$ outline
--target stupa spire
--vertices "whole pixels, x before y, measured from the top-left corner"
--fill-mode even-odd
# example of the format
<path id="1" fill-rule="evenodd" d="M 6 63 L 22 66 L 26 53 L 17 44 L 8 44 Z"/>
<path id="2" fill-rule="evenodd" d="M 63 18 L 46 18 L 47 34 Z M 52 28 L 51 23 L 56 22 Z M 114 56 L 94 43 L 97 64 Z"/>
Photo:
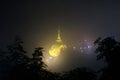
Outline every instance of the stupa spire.
<path id="1" fill-rule="evenodd" d="M 55 40 L 59 43 L 62 42 L 60 31 L 60 29 L 58 29 L 57 40 Z"/>

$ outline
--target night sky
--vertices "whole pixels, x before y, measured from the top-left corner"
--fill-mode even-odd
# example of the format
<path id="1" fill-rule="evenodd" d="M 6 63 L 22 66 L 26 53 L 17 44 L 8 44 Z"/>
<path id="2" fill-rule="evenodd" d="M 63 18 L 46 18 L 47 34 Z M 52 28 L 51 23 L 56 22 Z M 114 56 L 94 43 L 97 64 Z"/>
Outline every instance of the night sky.
<path id="1" fill-rule="evenodd" d="M 120 1 L 118 0 L 69 0 L 41 0 L 37 1 L 33 0 L 21 1 L 23 0 L 17 1 L 19 0 L 15 1 L 5 0 L 7 1 L 1 1 L 0 4 L 1 5 L 0 18 L 1 23 L 0 24 L 0 42 L 1 46 L 6 43 L 12 41 L 12 40 L 15 36 L 16 35 L 20 35 L 23 40 L 27 46 L 26 45 L 28 52 L 32 53 L 33 49 L 38 46 L 41 46 L 45 48 L 45 50 L 49 49 L 49 47 L 53 44 L 56 39 L 58 26 L 60 26 L 60 27 L 62 38 L 65 44 L 74 45 L 78 44 L 79 42 L 80 41 L 85 39 L 94 41 L 97 37 L 114 36 L 118 39 L 120 39 L 119 35 L 120 27 Z"/>

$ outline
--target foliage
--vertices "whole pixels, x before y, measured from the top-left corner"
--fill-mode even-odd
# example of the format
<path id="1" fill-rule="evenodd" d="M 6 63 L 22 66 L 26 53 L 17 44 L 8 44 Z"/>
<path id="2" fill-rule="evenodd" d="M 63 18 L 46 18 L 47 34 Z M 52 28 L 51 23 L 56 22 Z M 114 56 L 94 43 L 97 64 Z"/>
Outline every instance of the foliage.
<path id="1" fill-rule="evenodd" d="M 68 72 L 66 72 L 63 76 L 63 80 L 96 80 L 96 76 L 94 72 L 86 68 L 76 68 L 72 70 Z"/>
<path id="2" fill-rule="evenodd" d="M 118 62 L 120 59 L 120 43 L 116 41 L 113 37 L 108 37 L 104 39 L 99 38 L 95 41 L 95 45 L 97 45 L 96 51 L 94 52 L 98 53 L 97 59 L 99 60 L 100 59 L 105 58 L 105 60 L 108 64 L 107 68 L 105 69 L 104 70 L 102 75 L 101 80 L 114 80 L 114 78 L 120 78 L 117 76 L 120 69 L 119 67 L 120 67 Z"/>
<path id="3" fill-rule="evenodd" d="M 7 71 L 3 71 L 6 73 L 1 73 L 0 71 L 0 75 L 2 74 L 3 74 L 2 77 L 3 75 L 5 76 L 1 78 L 1 76 L 0 76 L 0 80 L 81 80 L 79 79 L 84 80 L 95 80 L 96 76 L 94 73 L 94 72 L 89 71 L 85 68 L 77 68 L 75 69 L 62 74 L 63 73 L 56 73 L 49 71 L 46 69 L 47 65 L 43 62 L 43 48 L 41 47 L 35 48 L 35 49 L 32 55 L 32 58 L 29 57 L 25 54 L 28 53 L 24 50 L 23 45 L 23 41 L 18 37 L 16 37 L 14 42 L 11 44 L 7 46 L 7 50 L 3 51 L 3 50 L 0 51 L 1 55 L 0 56 L 1 57 L 0 60 L 0 65 L 3 65 L 4 63 L 4 66 L 2 67 L 0 66 L 0 69 L 1 68 L 6 70 Z"/>

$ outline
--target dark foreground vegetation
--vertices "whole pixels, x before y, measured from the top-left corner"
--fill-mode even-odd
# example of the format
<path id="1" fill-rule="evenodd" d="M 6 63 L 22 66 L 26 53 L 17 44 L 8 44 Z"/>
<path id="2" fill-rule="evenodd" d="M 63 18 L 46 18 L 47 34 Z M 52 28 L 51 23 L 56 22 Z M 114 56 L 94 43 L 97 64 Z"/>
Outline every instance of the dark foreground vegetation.
<path id="1" fill-rule="evenodd" d="M 35 48 L 34 52 L 33 50 L 32 58 L 31 58 L 26 55 L 28 53 L 24 50 L 23 45 L 23 43 L 21 39 L 17 37 L 16 37 L 14 42 L 6 47 L 8 48 L 6 49 L 1 49 L 0 52 L 0 80 L 97 80 L 96 77 L 97 72 L 92 71 L 86 68 L 77 68 L 67 72 L 63 73 L 57 73 L 51 72 L 46 69 L 47 65 L 43 62 L 42 57 L 43 59 L 43 48 L 41 47 Z M 96 51 L 94 52 L 98 53 L 97 58 L 98 60 L 104 58 L 107 65 L 105 68 L 100 70 L 101 73 L 102 71 L 102 74 L 99 79 L 100 80 L 120 80 L 119 76 L 119 72 L 120 66 L 119 67 L 120 61 L 120 43 L 115 40 L 115 39 L 111 37 L 108 37 L 104 39 L 98 38 L 94 43 L 96 46 Z"/>

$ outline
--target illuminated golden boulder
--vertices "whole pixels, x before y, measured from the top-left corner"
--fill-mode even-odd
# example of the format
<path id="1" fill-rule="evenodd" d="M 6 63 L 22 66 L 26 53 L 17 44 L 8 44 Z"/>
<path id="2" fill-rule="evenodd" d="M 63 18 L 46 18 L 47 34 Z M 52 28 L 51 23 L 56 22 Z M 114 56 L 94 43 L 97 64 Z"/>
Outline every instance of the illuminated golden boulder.
<path id="1" fill-rule="evenodd" d="M 66 48 L 66 46 L 62 44 L 60 45 L 53 45 L 49 51 L 49 54 L 54 57 L 56 57 L 60 55 L 61 51 L 65 48 Z"/>

